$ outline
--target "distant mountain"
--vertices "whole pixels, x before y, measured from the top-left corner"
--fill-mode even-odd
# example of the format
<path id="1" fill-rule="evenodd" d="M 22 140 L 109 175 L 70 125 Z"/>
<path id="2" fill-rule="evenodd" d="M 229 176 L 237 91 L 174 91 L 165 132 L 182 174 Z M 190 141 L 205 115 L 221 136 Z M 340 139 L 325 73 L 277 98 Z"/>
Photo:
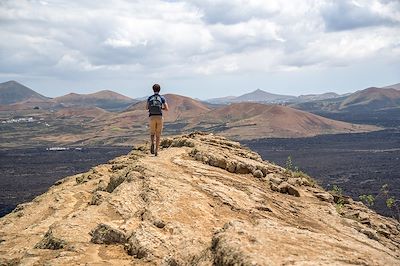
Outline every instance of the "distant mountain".
<path id="1" fill-rule="evenodd" d="M 301 103 L 290 105 L 293 107 L 307 111 L 316 112 L 352 112 L 356 111 L 361 112 L 367 112 L 380 110 L 394 108 L 400 108 L 400 91 L 392 88 L 381 88 L 371 87 L 348 95 L 339 97 Z"/>
<path id="2" fill-rule="evenodd" d="M 340 111 L 346 110 L 347 111 L 360 111 L 377 110 L 393 108 L 400 108 L 400 91 L 395 89 L 384 89 L 372 87 L 361 91 L 358 91 L 345 98 L 341 103 L 339 107 Z"/>
<path id="3" fill-rule="evenodd" d="M 0 83 L 0 106 L 0 110 L 25 110 L 37 107 L 48 109 L 60 109 L 66 107 L 98 107 L 106 110 L 113 111 L 123 110 L 133 103 L 137 102 L 137 101 L 125 96 L 109 90 L 105 90 L 90 94 L 82 94 L 72 93 L 52 99 L 44 96 L 21 84 L 15 81 L 7 81 L 9 82 Z"/>
<path id="4" fill-rule="evenodd" d="M 8 82 L 0 83 L 0 105 L 6 105 L 13 104 L 24 101 L 33 101 L 40 102 L 47 101 L 50 99 L 46 97 L 21 84 L 15 81 L 6 81 Z"/>
<path id="5" fill-rule="evenodd" d="M 372 87 L 336 98 L 291 104 L 291 107 L 323 116 L 331 119 L 361 124 L 369 124 L 387 127 L 391 128 L 396 127 L 400 127 L 400 91 L 392 88 L 380 88 Z"/>
<path id="6" fill-rule="evenodd" d="M 357 125 L 333 120 L 284 106 L 276 105 L 268 105 L 256 103 L 236 103 L 216 109 L 189 120 L 189 124 L 186 129 L 191 130 L 204 130 L 219 133 L 231 137 L 239 139 L 248 139 L 268 137 L 300 137 L 313 136 L 322 134 L 349 133 L 377 130 L 377 127 L 371 126 Z"/>
<path id="7" fill-rule="evenodd" d="M 346 99 L 346 95 L 342 97 L 325 99 L 323 100 L 318 100 L 301 102 L 293 103 L 289 105 L 290 107 L 317 114 L 325 112 L 337 112 L 339 111 L 339 107 L 342 102 L 342 101 Z"/>
<path id="8" fill-rule="evenodd" d="M 296 100 L 296 96 L 282 95 L 274 94 L 258 89 L 254 91 L 246 94 L 245 94 L 234 99 L 233 102 L 253 102 L 274 103 L 278 103 L 294 101 Z"/>
<path id="9" fill-rule="evenodd" d="M 396 83 L 398 84 L 395 84 L 384 87 L 382 87 L 387 89 L 390 88 L 398 90 L 400 90 L 400 83 Z"/>
<path id="10" fill-rule="evenodd" d="M 317 94 L 301 95 L 299 97 L 288 95 L 284 95 L 274 94 L 258 89 L 254 91 L 237 97 L 231 96 L 210 99 L 206 101 L 213 104 L 224 104 L 244 102 L 272 103 L 293 103 L 313 101 L 318 100 L 322 100 L 340 97 L 340 95 L 332 92 L 325 93 L 321 94 Z"/>
<path id="11" fill-rule="evenodd" d="M 336 93 L 332 92 L 327 92 L 329 93 L 318 94 L 314 94 L 302 95 L 298 96 L 298 100 L 302 102 L 310 101 L 323 100 L 329 99 L 336 98 L 340 97 L 340 95 Z"/>
<path id="12" fill-rule="evenodd" d="M 188 97 L 171 94 L 165 95 L 170 108 L 169 112 L 164 112 L 164 119 L 165 123 L 164 134 L 179 134 L 192 131 L 203 131 L 217 133 L 237 139 L 250 139 L 272 137 L 303 137 L 323 134 L 346 133 L 378 130 L 380 128 L 373 126 L 356 125 L 348 123 L 336 121 L 284 106 L 245 102 L 211 108 L 206 104 Z M 29 125 L 33 127 L 20 126 L 19 123 L 7 125 L 7 129 L 2 136 L 7 136 L 8 140 L 3 142 L 18 146 L 21 139 L 28 139 L 29 145 L 36 145 L 40 143 L 52 143 L 80 145 L 131 145 L 135 141 L 148 139 L 148 113 L 146 109 L 146 100 L 132 105 L 122 111 L 116 112 L 108 112 L 101 108 L 90 106 L 81 106 L 77 105 L 66 107 L 62 105 L 58 108 L 44 109 L 37 112 L 33 111 L 29 113 L 37 120 Z M 18 138 L 13 138 L 15 129 L 19 130 Z M 26 110 L 20 115 L 27 115 Z"/>
<path id="13" fill-rule="evenodd" d="M 122 110 L 126 108 L 136 101 L 128 97 L 109 90 L 105 90 L 90 94 L 83 94 L 71 93 L 64 96 L 54 98 L 53 101 L 66 107 L 78 106 L 83 107 L 87 107 L 91 106 L 94 107 L 98 107 L 109 111 Z"/>
<path id="14" fill-rule="evenodd" d="M 282 95 L 274 94 L 264 91 L 260 89 L 255 90 L 255 91 L 241 95 L 241 96 L 234 97 L 236 96 L 230 96 L 218 98 L 215 98 L 207 100 L 207 102 L 215 104 L 224 104 L 244 102 L 248 102 L 269 103 L 280 103 L 293 102 L 297 100 L 297 97 L 288 95 Z"/>
<path id="15" fill-rule="evenodd" d="M 233 101 L 238 97 L 235 96 L 225 96 L 227 97 L 214 98 L 206 100 L 206 102 L 213 104 L 224 104 L 229 103 Z"/>

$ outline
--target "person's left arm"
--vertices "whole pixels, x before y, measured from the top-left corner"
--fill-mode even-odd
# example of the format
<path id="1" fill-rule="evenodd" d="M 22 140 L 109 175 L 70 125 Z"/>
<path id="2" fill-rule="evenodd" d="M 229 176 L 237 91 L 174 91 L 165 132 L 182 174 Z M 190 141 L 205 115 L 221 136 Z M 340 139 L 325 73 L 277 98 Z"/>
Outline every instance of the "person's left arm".
<path id="1" fill-rule="evenodd" d="M 169 109 L 169 107 L 167 103 L 165 101 L 164 105 L 163 110 L 168 111 Z"/>
<path id="2" fill-rule="evenodd" d="M 163 100 L 163 104 L 162 108 L 163 110 L 168 111 L 169 109 L 169 107 L 164 97 Z"/>

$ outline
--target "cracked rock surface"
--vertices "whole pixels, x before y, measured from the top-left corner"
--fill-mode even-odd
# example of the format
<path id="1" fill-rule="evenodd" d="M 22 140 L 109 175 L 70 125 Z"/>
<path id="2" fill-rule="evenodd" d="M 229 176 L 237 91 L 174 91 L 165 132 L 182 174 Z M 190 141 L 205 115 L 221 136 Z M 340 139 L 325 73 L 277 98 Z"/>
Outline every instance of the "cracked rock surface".
<path id="1" fill-rule="evenodd" d="M 22 205 L 0 220 L 0 265 L 212 265 L 344 265 L 348 264 L 369 265 L 400 265 L 400 227 L 397 221 L 379 215 L 358 202 L 346 199 L 338 212 L 337 205 L 337 195 L 331 195 L 313 182 L 307 175 L 290 171 L 262 160 L 259 155 L 235 142 L 210 134 L 193 133 L 188 135 L 164 139 L 158 157 L 153 157 L 145 146 L 134 149 L 127 155 L 116 158 L 107 164 L 97 166 L 86 173 L 68 177 L 28 204 Z"/>

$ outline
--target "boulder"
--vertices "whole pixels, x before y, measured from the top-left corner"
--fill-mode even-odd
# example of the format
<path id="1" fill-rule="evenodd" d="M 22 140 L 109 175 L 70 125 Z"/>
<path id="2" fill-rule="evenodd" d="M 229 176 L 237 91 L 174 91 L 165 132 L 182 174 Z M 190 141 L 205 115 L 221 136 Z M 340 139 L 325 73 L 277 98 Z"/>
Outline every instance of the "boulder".
<path id="1" fill-rule="evenodd" d="M 88 174 L 82 174 L 78 175 L 75 179 L 75 180 L 77 184 L 82 184 L 88 182 Z"/>
<path id="2" fill-rule="evenodd" d="M 160 143 L 160 147 L 162 148 L 166 148 L 170 147 L 173 141 L 173 139 L 171 138 L 162 138 L 162 139 Z"/>
<path id="3" fill-rule="evenodd" d="M 259 165 L 258 169 L 261 170 L 264 176 L 267 176 L 269 172 L 268 168 L 266 167 L 261 166 L 261 168 Z"/>
<path id="4" fill-rule="evenodd" d="M 166 225 L 164 221 L 157 219 L 156 218 L 153 222 L 153 223 L 156 227 L 161 229 L 165 227 Z"/>
<path id="5" fill-rule="evenodd" d="M 97 191 L 93 193 L 91 200 L 89 204 L 92 205 L 99 205 L 103 202 L 105 198 L 109 196 L 109 193 L 104 191 Z"/>
<path id="6" fill-rule="evenodd" d="M 117 164 L 113 164 L 111 170 L 114 172 L 116 172 L 123 169 L 127 167 L 128 166 L 124 163 L 115 163 Z"/>
<path id="7" fill-rule="evenodd" d="M 302 183 L 300 179 L 298 178 L 289 178 L 287 181 L 290 185 L 295 186 L 300 186 Z"/>
<path id="8" fill-rule="evenodd" d="M 143 241 L 140 236 L 138 236 L 135 234 L 134 234 L 128 239 L 128 243 L 125 246 L 125 248 L 128 254 L 138 259 L 141 259 L 146 257 L 150 255 L 151 254 L 150 250 L 146 247 L 145 242 L 146 244 L 146 239 Z"/>
<path id="9" fill-rule="evenodd" d="M 335 192 L 330 192 L 330 193 L 334 198 L 334 202 L 336 203 L 349 204 L 351 200 L 351 198 L 347 196 L 342 195 Z"/>
<path id="10" fill-rule="evenodd" d="M 264 176 L 262 171 L 260 170 L 256 170 L 253 172 L 253 176 L 257 178 L 263 178 Z"/>
<path id="11" fill-rule="evenodd" d="M 363 228 L 359 231 L 364 234 L 369 238 L 375 240 L 379 240 L 378 233 L 377 235 L 376 231 L 369 228 Z"/>
<path id="12" fill-rule="evenodd" d="M 368 214 L 364 212 L 360 212 L 359 217 L 358 216 L 359 221 L 363 224 L 371 224 L 371 221 Z"/>
<path id="13" fill-rule="evenodd" d="M 233 161 L 227 161 L 226 170 L 231 173 L 235 173 L 236 171 L 236 163 Z"/>
<path id="14" fill-rule="evenodd" d="M 235 225 L 241 221 L 232 221 L 224 225 L 223 229 L 218 232 L 213 236 L 211 249 L 213 253 L 214 260 L 212 265 L 254 265 L 251 263 L 252 259 L 244 252 L 240 248 L 239 240 L 241 239 L 241 234 L 246 233 L 242 231 L 241 225 Z"/>
<path id="15" fill-rule="evenodd" d="M 113 244 L 120 243 L 122 244 L 127 242 L 127 238 L 124 232 L 118 229 L 106 224 L 101 223 L 95 228 L 90 232 L 91 237 L 91 242 L 97 244 Z"/>
<path id="16" fill-rule="evenodd" d="M 225 169 L 227 164 L 226 159 L 222 157 L 219 157 L 211 155 L 209 157 L 209 165 L 217 167 L 223 169 Z"/>
<path id="17" fill-rule="evenodd" d="M 279 186 L 273 183 L 270 183 L 270 187 L 272 191 L 280 192 L 278 187 Z"/>
<path id="18" fill-rule="evenodd" d="M 281 184 L 284 181 L 280 178 L 276 176 L 278 175 L 274 174 L 269 174 L 266 176 L 269 181 L 274 184 L 277 185 Z"/>
<path id="19" fill-rule="evenodd" d="M 250 171 L 246 164 L 242 163 L 243 162 L 238 162 L 236 166 L 236 173 L 241 174 L 246 174 L 250 173 Z"/>
<path id="20" fill-rule="evenodd" d="M 97 185 L 93 192 L 100 191 L 106 191 L 108 185 L 106 181 L 102 179 L 101 179 Z"/>
<path id="21" fill-rule="evenodd" d="M 111 193 L 120 185 L 126 180 L 126 177 L 124 176 L 113 176 L 111 177 L 106 189 L 107 192 Z"/>
<path id="22" fill-rule="evenodd" d="M 296 197 L 300 197 L 300 194 L 298 190 L 293 186 L 286 182 L 282 182 L 278 187 L 279 192 L 282 193 L 291 195 Z"/>
<path id="23" fill-rule="evenodd" d="M 54 236 L 52 231 L 53 230 L 49 229 L 44 236 L 42 240 L 35 245 L 35 248 L 40 249 L 47 249 L 54 250 L 63 249 L 66 245 L 66 241 L 63 240 Z"/>
<path id="24" fill-rule="evenodd" d="M 315 187 L 316 183 L 315 180 L 314 180 L 310 177 L 301 177 L 300 180 L 301 180 L 301 184 L 304 186 L 313 187 Z"/>
<path id="25" fill-rule="evenodd" d="M 177 147 L 195 147 L 195 145 L 194 141 L 188 138 L 183 136 L 184 137 L 170 138 L 163 138 L 160 143 L 160 147 L 162 148 Z"/>
<path id="26" fill-rule="evenodd" d="M 330 193 L 322 192 L 318 192 L 314 194 L 316 195 L 315 196 L 319 199 L 323 201 L 329 202 L 332 203 L 334 202 L 334 198 Z"/>

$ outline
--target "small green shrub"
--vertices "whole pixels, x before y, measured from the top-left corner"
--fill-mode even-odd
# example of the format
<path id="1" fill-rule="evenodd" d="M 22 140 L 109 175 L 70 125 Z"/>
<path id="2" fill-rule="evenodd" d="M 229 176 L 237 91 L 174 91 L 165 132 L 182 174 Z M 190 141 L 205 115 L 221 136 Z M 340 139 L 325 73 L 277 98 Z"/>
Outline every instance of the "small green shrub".
<path id="1" fill-rule="evenodd" d="M 332 189 L 329 192 L 334 195 L 337 196 L 337 200 L 335 205 L 336 209 L 339 214 L 342 214 L 344 206 L 345 200 L 344 202 L 343 195 L 343 189 L 340 187 L 336 185 L 333 185 Z"/>
<path id="2" fill-rule="evenodd" d="M 386 206 L 389 208 L 393 208 L 394 205 L 396 201 L 394 197 L 389 197 L 391 198 L 386 199 Z"/>
<path id="3" fill-rule="evenodd" d="M 340 214 L 344 213 L 343 212 L 344 204 L 343 199 L 340 199 L 335 205 L 336 211 Z"/>
<path id="4" fill-rule="evenodd" d="M 374 196 L 370 194 L 368 195 L 360 195 L 359 198 L 360 200 L 370 207 L 374 205 L 376 201 L 380 199 L 385 201 L 385 204 L 388 209 L 391 210 L 392 214 L 393 217 L 400 221 L 400 201 L 395 198 L 396 197 L 390 196 L 389 198 L 389 188 L 388 184 L 384 184 L 380 189 L 378 195 L 374 197 Z"/>
<path id="5" fill-rule="evenodd" d="M 298 167 L 293 164 L 292 158 L 293 157 L 289 156 L 288 157 L 285 164 L 285 172 L 288 176 L 289 175 L 294 178 L 303 178 L 307 180 L 309 184 L 308 185 L 313 187 L 314 186 L 316 185 L 316 181 L 307 174 L 300 170 L 299 169 Z"/>
<path id="6" fill-rule="evenodd" d="M 286 159 L 285 167 L 287 171 L 292 171 L 293 169 L 293 164 L 291 156 L 288 156 L 287 161 Z"/>
<path id="7" fill-rule="evenodd" d="M 339 196 L 343 196 L 343 192 L 342 188 L 336 185 L 333 185 L 331 192 L 332 192 Z"/>
<path id="8" fill-rule="evenodd" d="M 373 206 L 375 203 L 375 197 L 373 195 L 369 194 L 368 195 L 362 194 L 364 195 L 360 195 L 359 198 L 362 202 L 366 203 L 369 207 Z"/>

